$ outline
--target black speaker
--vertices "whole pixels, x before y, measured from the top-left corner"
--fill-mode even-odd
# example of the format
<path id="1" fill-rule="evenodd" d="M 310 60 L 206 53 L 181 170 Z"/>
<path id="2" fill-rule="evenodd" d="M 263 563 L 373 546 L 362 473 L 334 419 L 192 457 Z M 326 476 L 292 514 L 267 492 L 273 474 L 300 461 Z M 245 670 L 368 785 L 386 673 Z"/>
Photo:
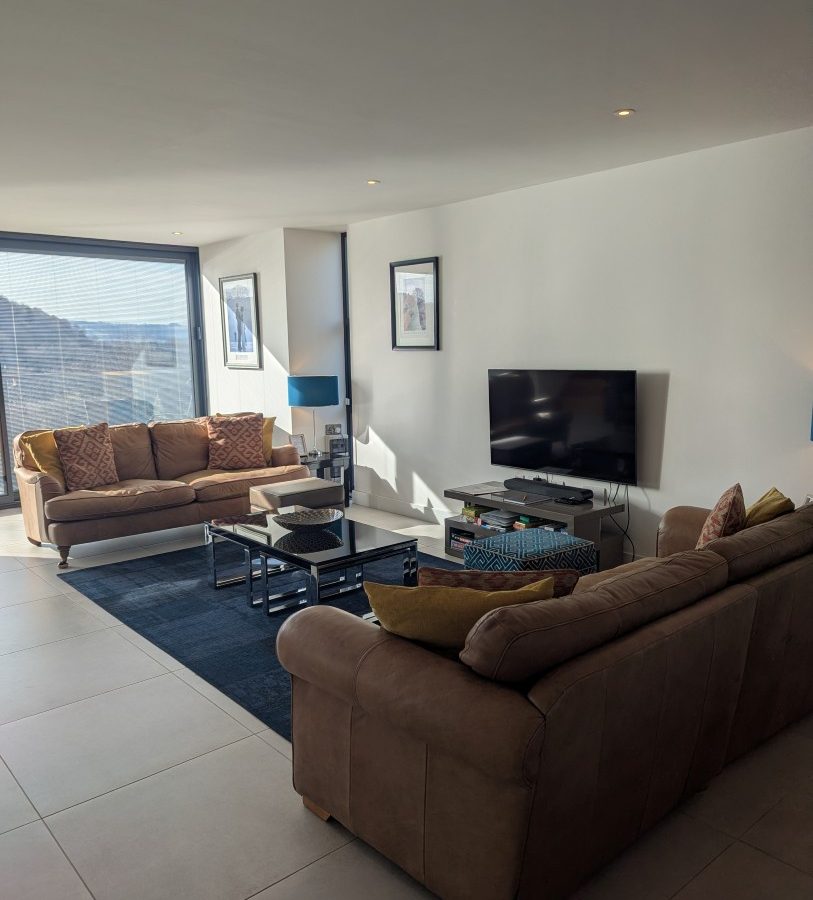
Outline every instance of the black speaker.
<path id="1" fill-rule="evenodd" d="M 347 455 L 348 451 L 348 438 L 343 436 L 341 437 L 330 437 L 328 440 L 328 454 L 332 457 Z"/>

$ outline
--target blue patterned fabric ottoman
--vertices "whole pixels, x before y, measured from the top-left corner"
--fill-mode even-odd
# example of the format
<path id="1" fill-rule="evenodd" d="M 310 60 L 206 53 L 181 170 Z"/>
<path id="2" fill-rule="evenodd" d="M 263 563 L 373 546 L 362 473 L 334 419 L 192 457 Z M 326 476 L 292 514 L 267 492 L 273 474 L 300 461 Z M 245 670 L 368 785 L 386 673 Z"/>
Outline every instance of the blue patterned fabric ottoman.
<path id="1" fill-rule="evenodd" d="M 589 541 L 571 536 L 563 532 L 551 531 L 541 528 L 535 528 L 519 531 L 514 531 L 474 541 L 465 548 L 464 561 L 467 568 L 491 571 L 539 570 L 568 568 L 577 570 L 583 575 L 595 572 L 597 568 L 597 554 L 595 545 Z"/>

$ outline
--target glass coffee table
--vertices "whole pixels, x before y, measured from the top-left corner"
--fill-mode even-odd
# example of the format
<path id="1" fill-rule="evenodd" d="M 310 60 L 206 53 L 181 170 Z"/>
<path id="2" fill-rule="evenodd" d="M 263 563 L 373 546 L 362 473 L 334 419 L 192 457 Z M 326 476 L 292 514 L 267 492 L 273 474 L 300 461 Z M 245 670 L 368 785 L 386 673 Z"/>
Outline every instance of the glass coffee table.
<path id="1" fill-rule="evenodd" d="M 262 607 L 267 614 L 319 602 L 362 588 L 365 563 L 400 556 L 403 562 L 403 584 L 414 584 L 417 573 L 417 540 L 345 518 L 319 531 L 290 531 L 275 523 L 273 517 L 279 513 L 298 511 L 302 507 L 287 507 L 274 512 L 256 510 L 246 515 L 214 519 L 204 523 L 210 587 L 219 588 L 245 583 L 247 604 L 252 607 Z M 222 558 L 218 547 L 226 543 L 239 549 L 239 566 L 236 572 L 224 575 Z"/>

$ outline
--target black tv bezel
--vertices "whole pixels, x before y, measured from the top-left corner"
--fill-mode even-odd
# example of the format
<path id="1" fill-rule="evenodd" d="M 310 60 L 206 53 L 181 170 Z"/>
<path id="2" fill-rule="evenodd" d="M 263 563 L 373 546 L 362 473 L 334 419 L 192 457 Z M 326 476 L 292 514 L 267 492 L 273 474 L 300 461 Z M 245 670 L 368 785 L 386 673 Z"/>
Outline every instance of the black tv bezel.
<path id="1" fill-rule="evenodd" d="M 488 369 L 489 443 L 490 464 L 496 467 L 509 469 L 513 471 L 524 471 L 576 478 L 589 481 L 596 481 L 608 484 L 618 484 L 633 487 L 638 486 L 638 369 L 534 369 L 501 367 Z M 539 372 L 548 373 L 614 375 L 633 375 L 635 398 L 633 428 L 635 448 L 632 480 L 603 478 L 595 475 L 584 474 L 547 467 L 536 468 L 513 466 L 503 463 L 495 463 L 493 459 L 493 450 L 490 440 L 492 421 L 491 393 L 490 389 L 492 374 L 500 372 Z"/>

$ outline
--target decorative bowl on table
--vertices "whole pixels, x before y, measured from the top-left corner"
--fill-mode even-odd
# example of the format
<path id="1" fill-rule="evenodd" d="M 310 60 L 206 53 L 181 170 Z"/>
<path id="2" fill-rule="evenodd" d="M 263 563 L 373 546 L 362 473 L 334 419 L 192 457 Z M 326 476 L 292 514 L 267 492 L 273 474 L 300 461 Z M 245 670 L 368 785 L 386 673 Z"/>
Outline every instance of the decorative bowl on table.
<path id="1" fill-rule="evenodd" d="M 343 512 L 333 508 L 323 508 L 319 509 L 303 509 L 292 512 L 278 514 L 273 517 L 274 521 L 279 525 L 289 530 L 298 532 L 319 531 L 328 527 L 343 518 Z"/>
<path id="2" fill-rule="evenodd" d="M 342 547 L 343 543 L 342 539 L 332 531 L 322 530 L 305 530 L 301 529 L 284 535 L 274 542 L 273 546 L 280 550 L 301 554 L 324 552 Z"/>

